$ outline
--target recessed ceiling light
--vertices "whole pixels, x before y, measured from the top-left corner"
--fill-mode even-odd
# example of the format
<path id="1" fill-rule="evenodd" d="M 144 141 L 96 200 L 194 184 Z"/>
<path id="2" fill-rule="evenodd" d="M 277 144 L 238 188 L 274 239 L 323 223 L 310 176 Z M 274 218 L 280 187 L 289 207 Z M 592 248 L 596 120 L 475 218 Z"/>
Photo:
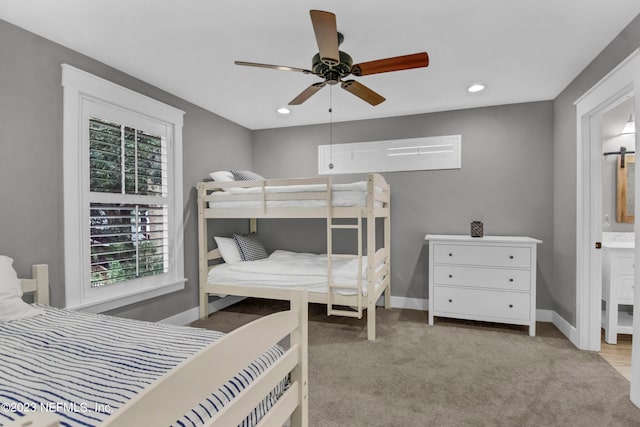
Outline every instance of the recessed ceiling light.
<path id="1" fill-rule="evenodd" d="M 485 89 L 485 86 L 482 84 L 474 84 L 467 88 L 467 90 L 468 92 L 473 93 L 479 92 Z"/>
<path id="2" fill-rule="evenodd" d="M 286 115 L 290 113 L 291 112 L 288 108 L 284 107 L 280 107 L 282 108 L 278 108 L 277 111 L 279 114 Z"/>

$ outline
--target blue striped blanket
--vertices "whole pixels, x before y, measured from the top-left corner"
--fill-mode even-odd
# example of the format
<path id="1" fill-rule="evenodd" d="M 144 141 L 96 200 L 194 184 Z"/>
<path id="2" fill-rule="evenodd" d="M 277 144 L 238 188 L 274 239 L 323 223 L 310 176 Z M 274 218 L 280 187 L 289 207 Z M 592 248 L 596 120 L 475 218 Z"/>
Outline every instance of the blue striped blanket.
<path id="1" fill-rule="evenodd" d="M 63 426 L 95 426 L 135 395 L 175 366 L 223 335 L 219 332 L 201 329 L 138 321 L 88 313 L 45 307 L 45 314 L 32 318 L 0 324 L 0 425 L 32 411 L 47 411 L 57 413 Z M 182 426 L 197 426 L 228 403 L 284 352 L 278 347 L 274 347 L 220 388 L 179 420 L 167 420 L 167 425 Z M 287 388 L 288 380 L 284 379 L 246 418 L 242 425 L 250 426 L 255 425 Z"/>

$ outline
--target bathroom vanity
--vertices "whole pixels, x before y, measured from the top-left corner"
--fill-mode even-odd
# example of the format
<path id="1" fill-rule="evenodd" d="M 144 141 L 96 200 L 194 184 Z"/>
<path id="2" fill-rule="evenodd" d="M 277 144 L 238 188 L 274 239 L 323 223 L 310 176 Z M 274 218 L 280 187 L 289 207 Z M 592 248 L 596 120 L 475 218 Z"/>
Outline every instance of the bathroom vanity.
<path id="1" fill-rule="evenodd" d="M 635 242 L 634 233 L 627 233 L 605 232 L 603 236 L 603 259 L 602 298 L 605 303 L 605 307 L 602 317 L 602 326 L 605 332 L 605 341 L 610 344 L 617 344 L 617 334 L 632 334 L 632 324 L 633 316 L 631 310 L 621 310 L 619 305 L 633 306 L 634 292 L 635 248 Z"/>

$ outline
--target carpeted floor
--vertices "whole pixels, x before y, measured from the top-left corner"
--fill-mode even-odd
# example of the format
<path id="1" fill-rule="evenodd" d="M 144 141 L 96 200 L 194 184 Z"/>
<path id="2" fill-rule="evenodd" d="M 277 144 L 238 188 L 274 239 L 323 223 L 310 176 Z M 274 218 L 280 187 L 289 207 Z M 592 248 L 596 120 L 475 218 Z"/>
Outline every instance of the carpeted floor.
<path id="1" fill-rule="evenodd" d="M 374 343 L 366 340 L 366 319 L 327 317 L 325 305 L 311 304 L 309 328 L 309 375 L 310 425 L 314 427 L 335 426 L 615 426 L 640 426 L 640 411 L 629 401 L 629 382 L 597 354 L 578 350 L 550 323 L 537 323 L 537 337 L 529 337 L 524 327 L 438 319 L 434 327 L 427 327 L 427 312 L 397 309 L 377 309 L 378 337 Z M 288 308 L 282 302 L 248 299 L 192 325 L 224 331 L 230 331 L 263 315 Z"/>

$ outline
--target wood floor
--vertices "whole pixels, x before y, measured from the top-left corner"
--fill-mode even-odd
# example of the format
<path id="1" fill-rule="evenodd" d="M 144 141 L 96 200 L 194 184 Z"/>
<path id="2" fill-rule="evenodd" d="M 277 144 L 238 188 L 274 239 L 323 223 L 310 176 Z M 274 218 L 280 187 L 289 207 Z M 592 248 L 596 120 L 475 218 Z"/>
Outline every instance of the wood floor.
<path id="1" fill-rule="evenodd" d="M 604 333 L 603 331 L 601 343 L 601 350 L 599 354 L 610 364 L 628 380 L 630 380 L 631 374 L 631 358 L 632 336 L 625 334 L 619 334 L 616 345 L 607 344 L 604 340 Z"/>

